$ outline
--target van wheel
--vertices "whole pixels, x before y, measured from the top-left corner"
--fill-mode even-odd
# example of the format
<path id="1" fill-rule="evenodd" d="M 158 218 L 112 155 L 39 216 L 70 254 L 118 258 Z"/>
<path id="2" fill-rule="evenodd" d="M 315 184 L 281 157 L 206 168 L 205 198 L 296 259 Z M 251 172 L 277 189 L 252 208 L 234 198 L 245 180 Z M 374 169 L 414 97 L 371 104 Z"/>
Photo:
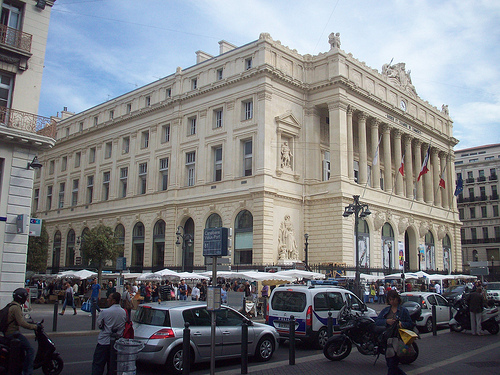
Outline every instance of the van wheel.
<path id="1" fill-rule="evenodd" d="M 322 327 L 318 332 L 316 337 L 315 346 L 319 349 L 323 349 L 326 344 L 328 337 L 327 331 L 325 327 Z"/>

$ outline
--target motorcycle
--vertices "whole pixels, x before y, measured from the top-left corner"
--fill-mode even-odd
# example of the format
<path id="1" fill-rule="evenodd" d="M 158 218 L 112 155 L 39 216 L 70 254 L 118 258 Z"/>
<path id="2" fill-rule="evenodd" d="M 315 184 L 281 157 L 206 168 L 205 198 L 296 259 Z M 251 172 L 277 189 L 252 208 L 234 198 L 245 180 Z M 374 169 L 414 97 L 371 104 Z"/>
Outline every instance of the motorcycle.
<path id="1" fill-rule="evenodd" d="M 35 331 L 35 339 L 38 343 L 37 351 L 34 360 L 34 369 L 42 368 L 44 375 L 58 375 L 63 371 L 64 363 L 60 355 L 56 350 L 55 345 L 45 332 L 42 324 L 43 322 L 36 324 L 39 326 Z M 0 375 L 7 374 L 21 374 L 24 357 L 24 354 L 18 344 L 14 346 L 14 340 L 19 343 L 19 339 L 0 337 Z M 15 369 L 11 369 L 14 365 Z"/>
<path id="2" fill-rule="evenodd" d="M 377 356 L 381 354 L 385 356 L 385 352 L 387 345 L 387 328 L 382 326 L 377 326 L 372 318 L 362 315 L 357 315 L 352 313 L 350 308 L 346 304 L 339 312 L 337 320 L 340 324 L 336 327 L 341 333 L 330 337 L 323 348 L 323 352 L 326 358 L 332 361 L 338 361 L 347 357 L 351 353 L 353 343 L 361 354 Z M 407 356 L 400 358 L 400 363 L 406 364 L 414 362 L 418 358 L 419 350 L 417 343 L 412 342 L 413 352 L 412 356 Z M 416 310 L 410 313 L 414 322 L 421 313 L 420 305 L 416 304 L 418 306 L 411 306 Z"/>
<path id="3" fill-rule="evenodd" d="M 451 330 L 458 332 L 471 329 L 470 312 L 467 302 L 466 294 L 464 293 L 460 299 L 456 300 L 454 306 L 456 313 L 449 323 Z M 499 328 L 500 311 L 498 307 L 489 307 L 482 310 L 482 318 L 481 329 L 487 331 L 491 334 L 494 335 L 498 334 L 500 327 Z"/>

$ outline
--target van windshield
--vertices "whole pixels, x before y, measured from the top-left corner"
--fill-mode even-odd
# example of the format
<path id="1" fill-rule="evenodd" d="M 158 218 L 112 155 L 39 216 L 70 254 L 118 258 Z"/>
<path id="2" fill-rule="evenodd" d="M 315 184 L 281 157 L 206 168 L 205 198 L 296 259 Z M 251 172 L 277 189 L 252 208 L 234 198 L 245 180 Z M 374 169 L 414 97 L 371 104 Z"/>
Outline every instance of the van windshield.
<path id="1" fill-rule="evenodd" d="M 271 302 L 271 306 L 273 310 L 295 312 L 301 312 L 305 310 L 306 304 L 306 294 L 301 292 L 291 291 L 277 291 L 274 295 Z"/>

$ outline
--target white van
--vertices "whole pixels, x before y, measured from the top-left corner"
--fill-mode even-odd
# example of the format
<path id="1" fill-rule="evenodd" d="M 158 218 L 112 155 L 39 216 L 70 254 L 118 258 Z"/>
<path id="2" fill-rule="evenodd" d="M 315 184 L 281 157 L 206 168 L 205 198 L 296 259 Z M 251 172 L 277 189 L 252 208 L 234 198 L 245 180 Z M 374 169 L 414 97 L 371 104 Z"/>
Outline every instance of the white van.
<path id="1" fill-rule="evenodd" d="M 289 320 L 293 314 L 295 321 L 295 337 L 311 343 L 321 349 L 327 341 L 327 327 L 328 313 L 332 312 L 333 325 L 337 325 L 337 317 L 339 310 L 348 302 L 352 305 L 352 310 L 360 313 L 364 310 L 366 315 L 375 319 L 378 314 L 372 309 L 367 307 L 350 291 L 340 287 L 295 285 L 290 284 L 277 287 L 272 291 L 268 307 L 268 313 L 266 319 L 266 323 L 276 328 L 283 340 L 289 337 Z"/>

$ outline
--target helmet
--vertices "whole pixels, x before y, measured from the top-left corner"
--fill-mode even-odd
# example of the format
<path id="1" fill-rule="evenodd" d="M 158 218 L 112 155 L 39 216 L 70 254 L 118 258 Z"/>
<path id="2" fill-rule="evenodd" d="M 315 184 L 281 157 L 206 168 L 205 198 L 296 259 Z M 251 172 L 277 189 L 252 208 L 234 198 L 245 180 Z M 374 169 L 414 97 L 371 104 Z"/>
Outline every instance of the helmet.
<path id="1" fill-rule="evenodd" d="M 28 292 L 26 289 L 22 288 L 17 288 L 13 293 L 13 300 L 16 302 L 20 303 L 21 305 L 25 303 L 28 297 Z"/>

